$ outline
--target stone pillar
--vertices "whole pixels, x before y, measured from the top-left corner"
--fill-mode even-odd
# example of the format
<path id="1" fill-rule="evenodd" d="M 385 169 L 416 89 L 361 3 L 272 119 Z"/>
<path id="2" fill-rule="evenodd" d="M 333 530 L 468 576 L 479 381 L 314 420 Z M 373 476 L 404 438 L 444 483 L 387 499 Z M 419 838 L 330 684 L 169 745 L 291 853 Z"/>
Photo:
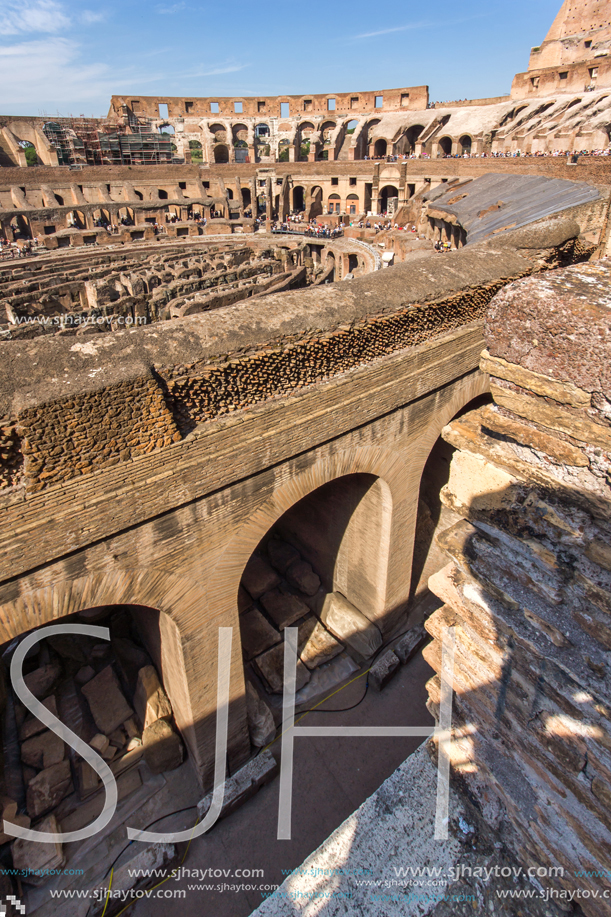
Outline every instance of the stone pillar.
<path id="1" fill-rule="evenodd" d="M 611 549 L 609 540 L 611 441 L 611 374 L 608 303 L 611 298 L 611 262 L 605 261 L 578 265 L 513 282 L 494 297 L 488 313 L 481 369 L 490 375 L 494 403 L 465 414 L 445 428 L 443 438 L 456 448 L 441 501 L 461 518 L 437 538 L 447 556 L 448 564 L 428 584 L 444 604 L 425 624 L 435 641 L 424 652 L 437 674 L 441 670 L 441 642 L 451 627 L 455 640 L 453 741 L 449 752 L 453 769 L 479 802 L 483 818 L 513 850 L 524 867 L 564 866 L 563 879 L 537 874 L 542 885 L 581 891 L 580 904 L 587 917 L 611 916 L 611 901 L 584 896 L 600 889 L 611 846 L 611 722 L 608 709 L 611 698 Z M 439 712 L 440 674 L 428 682 L 431 711 Z"/>

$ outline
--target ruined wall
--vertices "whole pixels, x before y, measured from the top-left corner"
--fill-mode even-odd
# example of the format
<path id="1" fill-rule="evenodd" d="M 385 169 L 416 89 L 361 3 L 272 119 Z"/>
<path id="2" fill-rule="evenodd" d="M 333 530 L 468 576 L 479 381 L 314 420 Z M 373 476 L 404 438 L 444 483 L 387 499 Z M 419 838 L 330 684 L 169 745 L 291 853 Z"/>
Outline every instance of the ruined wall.
<path id="1" fill-rule="evenodd" d="M 246 97 L 239 96 L 229 97 L 195 97 L 141 96 L 135 97 L 112 95 L 108 117 L 120 117 L 127 107 L 133 114 L 153 118 L 161 118 L 159 104 L 167 105 L 169 119 L 187 115 L 205 117 L 217 114 L 234 117 L 237 113 L 248 117 L 285 117 L 281 112 L 281 103 L 288 103 L 290 117 L 309 112 L 313 113 L 346 114 L 363 111 L 374 111 L 376 107 L 376 97 L 382 97 L 382 110 L 398 110 L 426 108 L 428 100 L 428 86 L 418 86 L 360 92 Z M 242 105 L 242 111 L 236 112 L 235 103 Z M 336 103 L 333 108 L 329 108 L 329 99 Z"/>
<path id="2" fill-rule="evenodd" d="M 487 317 L 481 369 L 490 374 L 494 404 L 466 414 L 446 427 L 442 436 L 457 449 L 442 501 L 462 518 L 438 539 L 450 562 L 429 584 L 445 604 L 426 624 L 435 641 L 424 654 L 438 673 L 441 665 L 441 639 L 449 626 L 456 638 L 454 739 L 450 751 L 455 777 L 483 817 L 510 844 L 524 865 L 563 867 L 565 875 L 540 881 L 583 893 L 575 899 L 589 916 L 611 914 L 610 900 L 602 900 L 602 891 L 611 889 L 606 870 L 611 852 L 611 716 L 610 665 L 611 555 L 610 551 L 611 377 L 609 370 L 611 263 L 607 261 L 569 268 L 513 283 L 494 297 Z M 438 675 L 428 685 L 433 711 L 440 700 Z"/>

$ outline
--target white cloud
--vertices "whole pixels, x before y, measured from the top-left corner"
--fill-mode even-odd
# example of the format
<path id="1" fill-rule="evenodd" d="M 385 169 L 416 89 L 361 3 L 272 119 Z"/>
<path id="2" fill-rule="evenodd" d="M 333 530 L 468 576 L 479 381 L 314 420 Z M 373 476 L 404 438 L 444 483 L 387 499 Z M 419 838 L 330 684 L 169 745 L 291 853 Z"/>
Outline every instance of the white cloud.
<path id="1" fill-rule="evenodd" d="M 357 34 L 348 38 L 349 41 L 353 41 L 371 38 L 393 33 L 423 29 L 447 27 L 478 19 L 485 18 L 488 14 L 484 13 L 451 20 L 444 20 L 440 22 L 426 21 L 415 22 L 399 26 L 385 28 L 373 31 Z"/>
<path id="2" fill-rule="evenodd" d="M 355 40 L 370 38 L 392 33 L 413 30 L 433 27 L 435 23 L 429 22 L 421 22 L 417 23 L 412 23 L 401 26 L 391 27 L 375 31 L 359 34 L 351 37 Z"/>
<path id="3" fill-rule="evenodd" d="M 186 2 L 178 2 L 168 6 L 162 6 L 158 5 L 155 10 L 160 14 L 172 14 L 180 11 L 186 9 Z"/>
<path id="4" fill-rule="evenodd" d="M 103 12 L 98 12 L 91 10 L 85 10 L 79 13 L 79 19 L 84 25 L 93 24 L 105 21 L 107 15 Z"/>
<path id="5" fill-rule="evenodd" d="M 82 63 L 78 45 L 67 39 L 58 37 L 18 43 L 10 46 L 0 46 L 0 85 L 11 86 L 11 108 L 18 110 L 38 109 L 41 104 L 58 103 L 78 103 L 96 99 L 105 95 L 109 98 L 114 90 L 115 81 L 110 67 L 103 63 Z"/>
<path id="6" fill-rule="evenodd" d="M 0 10 L 0 34 L 7 35 L 17 35 L 23 33 L 55 33 L 70 26 L 70 19 L 65 13 L 61 4 L 53 0 L 3 0 Z"/>
<path id="7" fill-rule="evenodd" d="M 226 74 L 240 71 L 251 65 L 247 64 L 227 64 L 229 65 L 220 66 L 210 69 L 199 69 L 175 75 L 179 78 L 193 78 Z"/>

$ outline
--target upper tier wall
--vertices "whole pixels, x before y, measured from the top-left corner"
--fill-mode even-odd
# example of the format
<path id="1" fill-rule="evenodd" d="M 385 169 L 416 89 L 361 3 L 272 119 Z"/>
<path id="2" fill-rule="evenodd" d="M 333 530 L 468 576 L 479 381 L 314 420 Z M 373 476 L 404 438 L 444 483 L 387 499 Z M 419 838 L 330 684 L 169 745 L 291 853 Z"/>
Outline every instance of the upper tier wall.
<path id="1" fill-rule="evenodd" d="M 179 118 L 186 115 L 207 117 L 216 114 L 230 116 L 241 113 L 246 117 L 293 117 L 300 114 L 330 112 L 336 114 L 343 114 L 374 111 L 397 111 L 415 109 L 426 109 L 428 104 L 428 85 L 359 92 L 247 97 L 239 96 L 225 97 L 215 96 L 209 97 L 127 96 L 112 95 L 109 117 L 121 117 L 127 109 L 135 115 L 156 119 L 160 117 Z M 160 105 L 167 105 L 167 116 L 160 113 Z M 281 108 L 282 104 L 289 104 L 288 113 Z M 334 108 L 329 108 L 329 101 L 334 101 Z M 376 98 L 383 104 L 376 106 Z M 236 104 L 241 107 L 236 111 Z"/>

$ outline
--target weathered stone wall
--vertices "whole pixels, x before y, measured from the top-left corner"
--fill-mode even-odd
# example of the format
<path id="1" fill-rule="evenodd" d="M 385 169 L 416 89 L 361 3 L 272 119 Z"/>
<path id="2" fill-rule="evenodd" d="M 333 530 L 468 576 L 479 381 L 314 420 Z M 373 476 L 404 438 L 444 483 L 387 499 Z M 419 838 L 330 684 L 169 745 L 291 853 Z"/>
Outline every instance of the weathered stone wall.
<path id="1" fill-rule="evenodd" d="M 448 626 L 456 637 L 454 741 L 450 751 L 455 775 L 487 821 L 493 823 L 526 865 L 563 867 L 565 876 L 541 882 L 585 893 L 575 899 L 587 915 L 611 914 L 601 890 L 611 889 L 606 871 L 611 853 L 611 734 L 610 691 L 611 529 L 611 377 L 609 373 L 611 263 L 605 261 L 566 269 L 512 283 L 493 299 L 487 319 L 481 368 L 490 374 L 494 403 L 453 421 L 442 436 L 457 449 L 441 499 L 462 518 L 439 539 L 451 563 L 430 580 L 430 587 L 446 603 L 426 624 L 435 641 L 426 652 L 427 660 L 440 673 L 442 637 Z M 428 683 L 432 710 L 440 700 L 438 675 Z"/>
<path id="2" fill-rule="evenodd" d="M 6 358 L 4 389 L 6 413 L 17 421 L 22 451 L 27 456 L 21 480 L 35 490 L 165 447 L 203 422 L 296 392 L 380 358 L 423 343 L 482 319 L 492 297 L 507 281 L 537 268 L 510 248 L 494 252 L 488 248 L 449 255 L 437 268 L 434 286 L 426 259 L 419 265 L 414 263 L 353 280 L 349 286 L 330 286 L 266 297 L 264 323 L 256 300 L 182 319 L 180 325 L 164 323 L 80 338 L 61 336 L 0 344 Z M 6 484 L 15 480 L 14 454 L 7 455 L 4 476 Z M 17 382 L 29 373 L 30 385 L 26 392 L 17 389 Z"/>

